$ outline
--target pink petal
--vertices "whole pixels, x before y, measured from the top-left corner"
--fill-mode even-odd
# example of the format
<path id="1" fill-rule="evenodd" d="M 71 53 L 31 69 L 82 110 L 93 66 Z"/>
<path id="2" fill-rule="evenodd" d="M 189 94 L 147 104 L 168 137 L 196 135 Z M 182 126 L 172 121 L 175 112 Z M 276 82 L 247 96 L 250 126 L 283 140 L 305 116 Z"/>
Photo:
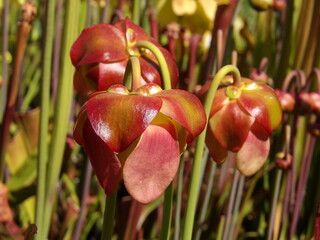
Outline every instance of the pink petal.
<path id="1" fill-rule="evenodd" d="M 249 115 L 242 110 L 234 99 L 224 106 L 209 119 L 209 127 L 213 133 L 216 139 L 223 148 L 230 151 L 234 152 L 240 150 L 245 141 L 247 137 L 251 127 L 254 122 L 254 118 Z"/>
<path id="2" fill-rule="evenodd" d="M 84 137 L 84 146 L 86 151 L 89 156 L 90 161 L 101 186 L 102 186 L 108 196 L 113 193 L 116 189 L 121 179 L 121 166 L 120 162 L 116 156 L 108 147 L 98 135 L 97 136 L 89 121 L 87 120 L 84 125 L 83 133 Z"/>
<path id="3" fill-rule="evenodd" d="M 153 95 L 160 97 L 163 103 L 160 112 L 168 116 L 173 119 L 186 129 L 190 133 L 187 140 L 188 144 L 191 144 L 194 138 L 200 134 L 203 130 L 205 126 L 206 120 L 206 116 L 202 105 L 199 99 L 194 95 L 186 91 L 178 89 L 173 89 L 169 90 L 162 91 Z"/>
<path id="4" fill-rule="evenodd" d="M 150 96 L 126 95 L 107 93 L 100 93 L 88 99 L 87 106 L 87 110 L 88 118 L 93 127 L 93 128 L 96 133 L 107 145 L 112 151 L 118 153 L 123 151 L 136 139 L 143 133 L 160 109 L 162 104 L 159 98 Z"/>
<path id="5" fill-rule="evenodd" d="M 179 164 L 179 148 L 174 125 L 172 124 L 158 126 L 156 125 L 150 125 L 143 134 L 139 143 L 127 159 L 123 169 L 123 178 L 126 187 L 131 196 L 141 203 L 148 203 L 154 200 L 162 194 L 173 179 L 177 171 Z"/>
<path id="6" fill-rule="evenodd" d="M 88 64 L 100 62 L 115 62 L 123 60 L 128 57 L 126 50 L 126 45 L 124 32 L 122 32 L 117 28 L 111 25 L 107 24 L 98 24 L 91 27 L 84 29 L 79 37 L 75 42 L 72 47 L 70 53 L 73 66 L 78 66 Z"/>
<path id="7" fill-rule="evenodd" d="M 269 139 L 266 134 L 263 136 L 256 135 L 254 132 L 250 131 L 246 140 L 241 149 L 237 152 L 236 159 L 237 167 L 242 174 L 246 176 L 252 175 L 258 171 L 263 165 L 267 159 L 269 152 L 270 147 L 270 143 Z"/>

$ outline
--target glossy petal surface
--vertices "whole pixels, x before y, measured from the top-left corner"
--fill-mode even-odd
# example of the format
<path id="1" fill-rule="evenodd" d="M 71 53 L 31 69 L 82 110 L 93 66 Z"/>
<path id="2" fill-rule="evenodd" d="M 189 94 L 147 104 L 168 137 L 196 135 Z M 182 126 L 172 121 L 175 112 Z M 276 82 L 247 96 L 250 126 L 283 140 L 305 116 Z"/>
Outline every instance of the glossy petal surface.
<path id="1" fill-rule="evenodd" d="M 84 125 L 87 119 L 86 108 L 86 104 L 84 104 L 81 109 L 78 115 L 77 120 L 74 127 L 73 136 L 76 142 L 80 145 L 84 145 L 83 130 Z"/>
<path id="2" fill-rule="evenodd" d="M 244 175 L 247 176 L 253 175 L 255 173 L 261 168 L 267 159 L 269 152 L 270 147 L 270 143 L 269 138 L 266 138 L 260 139 L 254 134 L 250 131 L 248 136 L 244 144 L 236 156 L 236 162 L 238 170 Z"/>
<path id="3" fill-rule="evenodd" d="M 228 153 L 228 151 L 222 147 L 216 139 L 214 135 L 210 129 L 207 130 L 206 139 L 206 145 L 208 148 L 210 154 L 214 161 L 219 164 L 224 163 L 227 157 Z"/>
<path id="4" fill-rule="evenodd" d="M 127 56 L 125 49 L 126 49 L 126 44 L 125 40 L 124 33 L 115 27 L 111 25 L 107 24 L 98 24 L 91 27 L 84 29 L 79 37 L 72 46 L 70 56 L 71 54 L 71 59 L 74 66 L 78 66 L 86 64 L 101 62 L 115 62 L 123 60 L 128 57 Z"/>
<path id="5" fill-rule="evenodd" d="M 205 112 L 199 99 L 192 94 L 186 91 L 177 89 L 173 89 L 169 90 L 163 91 L 153 95 L 160 97 L 163 103 L 160 112 L 170 117 L 176 121 L 184 127 L 189 133 L 188 140 L 187 139 L 188 144 L 191 144 L 194 138 L 202 132 L 205 126 L 206 120 Z"/>
<path id="6" fill-rule="evenodd" d="M 115 154 L 111 151 L 100 137 L 96 134 L 89 121 L 87 120 L 84 125 L 83 133 L 84 137 L 84 143 L 85 149 L 88 155 L 89 155 L 90 161 L 99 181 L 99 182 L 105 191 L 106 194 L 109 195 L 113 193 L 117 187 L 121 178 L 121 165 Z"/>
<path id="7" fill-rule="evenodd" d="M 240 97 L 238 100 L 241 105 L 245 110 L 249 112 L 251 116 L 255 117 L 258 122 L 271 134 L 273 130 L 277 128 L 281 122 L 282 116 L 282 112 L 280 103 L 275 93 L 271 88 L 264 84 L 258 83 L 252 83 L 256 86 L 249 89 L 246 87 L 243 89 Z"/>
<path id="8" fill-rule="evenodd" d="M 143 133 L 160 109 L 162 104 L 161 99 L 150 96 L 126 95 L 103 93 L 94 96 L 88 100 L 87 109 L 88 117 L 96 133 L 107 145 L 112 151 L 118 153 L 124 150 L 137 138 Z"/>
<path id="9" fill-rule="evenodd" d="M 179 158 L 180 154 L 179 149 L 178 142 L 173 124 L 168 124 L 166 125 L 150 125 L 143 134 L 138 144 L 127 159 L 124 166 L 123 173 L 123 177 L 125 185 L 129 193 L 138 201 L 142 203 L 148 203 L 154 200 L 161 195 L 173 179 L 177 171 L 179 164 Z"/>
<path id="10" fill-rule="evenodd" d="M 237 151 L 241 148 L 247 137 L 250 129 L 255 119 L 249 115 L 240 109 L 240 108 L 236 101 L 231 101 L 217 112 L 209 121 L 209 128 L 214 132 L 215 137 L 222 147 L 228 150 L 233 151 Z"/>

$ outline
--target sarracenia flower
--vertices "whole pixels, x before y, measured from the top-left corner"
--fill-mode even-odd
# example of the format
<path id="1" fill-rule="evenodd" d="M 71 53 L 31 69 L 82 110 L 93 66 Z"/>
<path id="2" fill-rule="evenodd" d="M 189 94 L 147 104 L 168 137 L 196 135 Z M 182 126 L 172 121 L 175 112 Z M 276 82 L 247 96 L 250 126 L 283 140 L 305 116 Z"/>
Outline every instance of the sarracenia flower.
<path id="1" fill-rule="evenodd" d="M 161 86 L 161 76 L 158 62 L 154 55 L 147 49 L 137 47 L 138 41 L 148 41 L 155 45 L 162 53 L 167 63 L 170 74 L 171 84 L 174 89 L 177 85 L 178 79 L 178 72 L 176 64 L 173 58 L 167 50 L 162 47 L 140 27 L 127 18 L 113 25 L 107 24 L 98 24 L 84 30 L 72 46 L 70 55 L 71 55 L 72 64 L 76 67 L 76 71 L 74 75 L 74 86 L 77 92 L 84 95 L 91 91 L 102 91 L 106 90 L 111 86 L 115 84 L 122 84 L 126 66 L 130 57 L 135 55 L 139 58 L 141 69 L 141 84 L 150 83 L 155 83 Z"/>
<path id="2" fill-rule="evenodd" d="M 230 85 L 219 88 L 216 93 L 212 106 L 208 122 L 208 129 L 206 139 L 206 143 L 211 155 L 216 162 L 221 163 L 225 161 L 228 151 L 237 152 L 236 157 L 237 167 L 242 174 L 248 176 L 253 174 L 260 169 L 266 160 L 268 155 L 270 146 L 269 137 L 272 133 L 280 124 L 282 117 L 281 107 L 278 99 L 273 89 L 263 83 L 250 80 L 243 77 L 238 85 Z M 204 93 L 208 89 L 208 85 L 205 85 L 201 92 Z"/>
<path id="3" fill-rule="evenodd" d="M 164 91 L 157 85 L 149 83 L 139 88 L 133 92 L 129 92 L 126 87 L 119 85 L 114 85 L 106 91 L 91 94 L 80 112 L 74 131 L 74 137 L 77 142 L 84 147 L 89 156 L 93 167 L 101 185 L 108 195 L 114 192 L 122 177 L 129 193 L 137 200 L 142 203 L 148 203 L 161 195 L 174 178 L 178 168 L 180 155 L 184 150 L 187 144 L 191 144 L 194 138 L 201 133 L 205 126 L 206 118 L 201 102 L 192 94 L 183 90 L 173 89 Z"/>

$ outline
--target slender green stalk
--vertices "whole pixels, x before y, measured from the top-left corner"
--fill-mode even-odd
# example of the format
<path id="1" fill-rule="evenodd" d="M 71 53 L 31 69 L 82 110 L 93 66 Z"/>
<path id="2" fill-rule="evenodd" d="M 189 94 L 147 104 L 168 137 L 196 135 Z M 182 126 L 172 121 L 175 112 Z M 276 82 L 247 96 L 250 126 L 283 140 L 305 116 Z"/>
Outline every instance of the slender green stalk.
<path id="1" fill-rule="evenodd" d="M 180 228 L 181 210 L 182 197 L 183 189 L 183 180 L 184 166 L 185 162 L 184 159 L 184 155 L 183 155 L 180 161 L 179 171 L 178 176 L 177 197 L 176 202 L 175 224 L 174 240 L 179 240 L 180 238 Z"/>
<path id="2" fill-rule="evenodd" d="M 40 240 L 46 239 L 49 229 L 52 210 L 52 206 L 55 201 L 56 193 L 56 184 L 58 180 L 61 168 L 65 145 L 65 141 L 69 125 L 68 123 L 71 105 L 73 88 L 72 84 L 73 70 L 69 57 L 69 50 L 77 34 L 77 28 L 74 27 L 77 20 L 77 7 L 78 5 L 77 0 L 71 0 L 67 2 L 66 15 L 65 13 L 66 19 L 65 24 L 62 54 L 61 71 L 58 93 L 57 98 L 57 103 L 55 107 L 54 123 L 49 157 L 48 162 L 48 170 L 46 182 L 46 196 L 44 208 L 43 225 L 43 230 L 39 236 Z"/>
<path id="3" fill-rule="evenodd" d="M 156 47 L 153 43 L 146 41 L 140 41 L 135 45 L 140 48 L 144 48 L 150 50 L 154 55 L 159 63 L 159 64 L 161 71 L 163 85 L 163 89 L 171 89 L 170 73 L 169 72 L 168 68 L 167 63 L 162 53 L 157 46 Z"/>
<path id="4" fill-rule="evenodd" d="M 133 56 L 132 56 L 126 67 L 126 68 L 123 81 L 123 85 L 125 86 L 132 91 L 133 91 L 139 87 L 141 86 L 141 72 L 140 63 L 137 57 Z"/>
<path id="5" fill-rule="evenodd" d="M 160 238 L 162 240 L 169 240 L 170 236 L 171 219 L 172 211 L 173 193 L 173 186 L 172 181 L 165 191 L 164 200 L 163 214 L 162 225 L 161 233 Z"/>
<path id="6" fill-rule="evenodd" d="M 186 214 L 186 218 L 183 235 L 183 240 L 191 240 L 192 236 L 197 200 L 197 195 L 200 182 L 201 166 L 201 162 L 203 155 L 207 125 L 207 123 L 202 133 L 198 136 L 196 144 L 194 160 L 192 172 L 191 177 L 191 182 L 189 192 L 189 196 L 187 204 Z M 206 113 L 207 119 L 208 119 L 214 97 L 218 87 L 223 78 L 229 73 L 233 74 L 234 80 L 234 85 L 239 85 L 241 81 L 241 76 L 239 70 L 235 66 L 231 65 L 226 65 L 218 71 L 214 78 L 208 91 L 207 96 L 204 103 L 204 109 Z"/>
<path id="7" fill-rule="evenodd" d="M 137 0 L 133 0 L 133 12 L 132 19 L 135 24 L 139 25 L 140 19 L 139 20 L 140 14 L 140 10 L 141 2 L 143 1 Z"/>
<path id="8" fill-rule="evenodd" d="M 277 169 L 275 184 L 273 196 L 269 221 L 269 227 L 268 232 L 267 239 L 270 240 L 272 239 L 273 229 L 274 222 L 276 210 L 278 198 L 280 186 L 281 181 L 282 177 L 283 170 L 281 169 Z"/>
<path id="9" fill-rule="evenodd" d="M 38 228 L 38 236 L 42 236 L 43 232 L 43 222 L 44 206 L 46 190 L 46 180 L 47 170 L 46 168 L 48 160 L 48 132 L 50 104 L 50 87 L 53 44 L 54 34 L 55 3 L 55 0 L 50 0 L 47 2 L 46 17 L 47 15 L 46 24 L 46 28 L 44 47 L 44 52 L 43 56 L 42 65 L 43 73 L 42 71 L 41 92 L 40 116 L 39 133 L 39 150 L 37 168 L 38 175 L 37 184 L 37 191 L 36 214 L 36 224 Z"/>
<path id="10" fill-rule="evenodd" d="M 223 231 L 225 223 L 225 216 L 221 216 L 220 219 L 220 220 L 217 233 L 217 238 L 215 239 L 219 240 L 222 240 Z"/>
<path id="11" fill-rule="evenodd" d="M 208 181 L 205 195 L 203 203 L 201 206 L 201 209 L 198 224 L 198 229 L 196 235 L 195 240 L 199 240 L 200 239 L 202 230 L 201 225 L 205 220 L 205 219 L 208 209 L 210 197 L 213 189 L 214 177 L 217 164 L 214 162 L 210 160 L 209 162 L 210 166 Z"/>
<path id="12" fill-rule="evenodd" d="M 113 232 L 114 223 L 116 206 L 117 194 L 117 190 L 109 196 L 106 196 L 106 201 L 104 213 L 103 227 L 102 232 L 102 236 L 101 240 L 111 240 Z"/>

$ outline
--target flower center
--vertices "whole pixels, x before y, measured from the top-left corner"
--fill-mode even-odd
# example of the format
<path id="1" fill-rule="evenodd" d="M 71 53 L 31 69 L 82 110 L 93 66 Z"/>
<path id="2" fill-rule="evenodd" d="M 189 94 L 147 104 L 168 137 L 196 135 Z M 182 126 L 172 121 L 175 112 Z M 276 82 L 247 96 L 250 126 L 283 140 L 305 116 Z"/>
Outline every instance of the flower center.
<path id="1" fill-rule="evenodd" d="M 240 88 L 233 85 L 231 85 L 226 88 L 226 92 L 225 93 L 228 98 L 233 99 L 238 99 L 240 97 L 242 90 L 242 85 Z"/>

